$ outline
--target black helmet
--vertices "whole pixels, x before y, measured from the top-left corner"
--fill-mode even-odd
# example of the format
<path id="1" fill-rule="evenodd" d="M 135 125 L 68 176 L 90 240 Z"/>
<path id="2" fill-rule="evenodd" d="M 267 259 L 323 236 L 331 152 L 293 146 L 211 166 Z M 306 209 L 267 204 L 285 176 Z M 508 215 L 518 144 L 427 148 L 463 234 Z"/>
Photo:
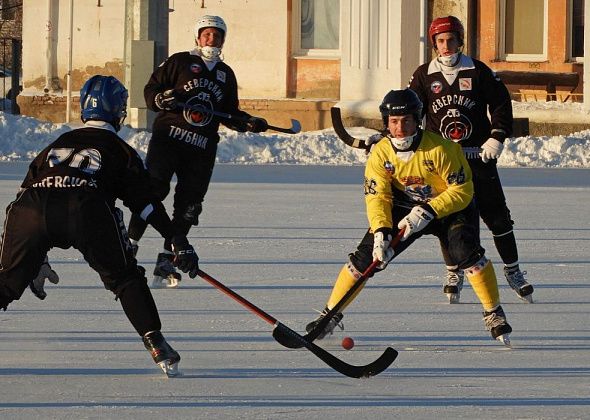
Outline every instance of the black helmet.
<path id="1" fill-rule="evenodd" d="M 414 115 L 416 122 L 419 123 L 422 118 L 422 111 L 423 105 L 417 94 L 412 90 L 408 88 L 401 90 L 392 90 L 386 94 L 379 108 L 383 119 L 384 127 L 387 128 L 388 124 L 388 117 L 393 116 Z"/>

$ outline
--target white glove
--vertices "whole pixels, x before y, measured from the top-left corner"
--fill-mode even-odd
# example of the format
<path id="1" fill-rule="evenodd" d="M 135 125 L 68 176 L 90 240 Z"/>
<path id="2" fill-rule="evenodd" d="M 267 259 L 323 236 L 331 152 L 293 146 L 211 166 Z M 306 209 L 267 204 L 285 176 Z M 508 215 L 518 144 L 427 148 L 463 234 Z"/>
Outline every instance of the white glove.
<path id="1" fill-rule="evenodd" d="M 402 219 L 398 224 L 398 229 L 405 229 L 401 240 L 404 241 L 412 234 L 416 233 L 424 229 L 435 217 L 429 212 L 420 206 L 414 206 L 411 210 L 409 214 Z"/>
<path id="2" fill-rule="evenodd" d="M 374 242 L 372 255 L 374 260 L 382 261 L 377 267 L 380 269 L 384 269 L 393 258 L 394 256 L 394 250 L 390 245 L 392 238 L 391 234 L 385 234 L 380 231 L 374 234 Z"/>
<path id="3" fill-rule="evenodd" d="M 49 280 L 52 284 L 58 284 L 59 280 L 59 277 L 55 271 L 51 267 L 48 262 L 47 255 L 44 261 L 40 268 L 36 278 L 32 280 L 29 286 L 31 290 L 35 295 L 38 298 L 42 300 L 46 298 L 47 294 L 44 290 L 45 279 Z"/>
<path id="4" fill-rule="evenodd" d="M 500 156 L 504 146 L 501 142 L 493 138 L 489 138 L 482 146 L 482 150 L 480 154 L 483 162 L 486 163 L 491 159 L 498 159 Z"/>

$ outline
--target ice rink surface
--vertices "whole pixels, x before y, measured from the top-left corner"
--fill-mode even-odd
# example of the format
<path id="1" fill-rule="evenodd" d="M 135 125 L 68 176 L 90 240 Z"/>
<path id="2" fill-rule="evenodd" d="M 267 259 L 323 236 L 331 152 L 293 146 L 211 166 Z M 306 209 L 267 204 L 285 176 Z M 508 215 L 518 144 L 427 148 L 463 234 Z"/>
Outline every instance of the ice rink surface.
<path id="1" fill-rule="evenodd" d="M 153 291 L 162 318 L 164 335 L 181 356 L 181 377 L 168 380 L 154 364 L 120 307 L 76 250 L 53 249 L 48 257 L 61 278 L 60 285 L 47 285 L 48 299 L 40 302 L 28 291 L 5 312 L 0 312 L 0 417 L 4 419 L 235 419 L 374 419 L 407 418 L 492 419 L 586 419 L 590 410 L 590 223 L 590 170 L 512 169 L 501 171 L 519 245 L 521 266 L 535 289 L 535 304 L 522 303 L 507 285 L 488 229 L 482 228 L 482 241 L 495 265 L 504 309 L 513 328 L 511 351 L 491 339 L 483 325 L 481 309 L 469 285 L 465 287 L 460 305 L 449 305 L 441 287 L 445 271 L 436 239 L 423 237 L 372 280 L 344 314 L 345 331 L 317 343 L 349 363 L 364 364 L 376 359 L 388 345 L 400 351 L 396 362 L 382 374 L 369 379 L 351 379 L 338 374 L 308 351 L 286 349 L 272 339 L 271 326 L 202 280 L 184 278 L 179 289 Z M 206 200 L 200 226 L 192 230 L 189 238 L 200 255 L 202 269 L 298 332 L 323 308 L 339 269 L 366 230 L 361 167 L 252 166 L 218 165 Z M 4 209 L 14 197 L 27 165 L 0 164 L 0 203 Z M 138 259 L 150 274 L 162 241 L 151 227 L 140 244 Z M 348 352 L 339 347 L 344 334 L 353 337 L 357 345 Z"/>

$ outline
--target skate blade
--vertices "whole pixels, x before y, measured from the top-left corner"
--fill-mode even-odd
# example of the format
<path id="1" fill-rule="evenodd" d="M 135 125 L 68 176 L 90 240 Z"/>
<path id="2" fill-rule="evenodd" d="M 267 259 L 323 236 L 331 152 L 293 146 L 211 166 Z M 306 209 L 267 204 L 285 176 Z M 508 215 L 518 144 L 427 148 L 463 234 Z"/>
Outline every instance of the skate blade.
<path id="1" fill-rule="evenodd" d="M 165 278 L 164 278 L 160 276 L 154 276 L 151 287 L 154 289 L 169 288 L 177 288 L 179 285 L 179 279 L 178 279 L 172 275 Z"/>
<path id="2" fill-rule="evenodd" d="M 458 293 L 446 293 L 447 296 L 450 304 L 456 304 L 460 303 L 460 294 Z"/>
<path id="3" fill-rule="evenodd" d="M 520 296 L 517 292 L 517 297 L 518 295 L 519 299 L 526 303 L 534 303 L 532 294 L 531 294 L 524 296 Z"/>
<path id="4" fill-rule="evenodd" d="M 179 363 L 172 363 L 171 364 L 169 360 L 164 360 L 158 364 L 162 370 L 169 378 L 178 376 L 180 373 L 178 367 Z"/>
<path id="5" fill-rule="evenodd" d="M 509 333 L 501 335 L 495 338 L 499 341 L 507 347 L 512 349 Z"/>

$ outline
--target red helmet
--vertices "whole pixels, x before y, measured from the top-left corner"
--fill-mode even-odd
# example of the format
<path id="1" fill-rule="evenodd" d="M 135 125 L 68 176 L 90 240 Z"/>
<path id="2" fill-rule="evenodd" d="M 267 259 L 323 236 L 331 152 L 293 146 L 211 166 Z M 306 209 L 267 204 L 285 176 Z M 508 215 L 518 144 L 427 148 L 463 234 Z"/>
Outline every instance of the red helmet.
<path id="1" fill-rule="evenodd" d="M 457 33 L 459 42 L 461 47 L 463 45 L 464 35 L 464 28 L 461 22 L 457 17 L 453 16 L 447 16 L 445 17 L 440 17 L 433 20 L 429 28 L 429 37 L 433 45 L 436 45 L 435 40 L 435 36 L 441 33 L 449 32 L 453 32 Z"/>

